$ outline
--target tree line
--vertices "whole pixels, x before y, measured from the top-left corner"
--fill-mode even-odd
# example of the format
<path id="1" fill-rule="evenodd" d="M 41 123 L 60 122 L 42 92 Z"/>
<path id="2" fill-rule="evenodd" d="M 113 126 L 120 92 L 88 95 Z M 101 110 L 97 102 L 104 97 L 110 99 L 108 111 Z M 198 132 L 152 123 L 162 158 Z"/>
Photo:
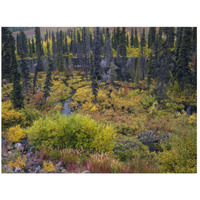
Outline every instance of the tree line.
<path id="1" fill-rule="evenodd" d="M 64 58 L 73 57 L 77 59 L 77 64 L 83 68 L 85 76 L 92 80 L 92 90 L 96 98 L 98 90 L 98 81 L 109 81 L 114 85 L 114 80 L 119 80 L 126 81 L 127 67 L 127 50 L 130 48 L 139 50 L 139 56 L 141 60 L 141 77 L 136 77 L 137 82 L 146 78 L 149 88 L 154 79 L 157 85 L 154 93 L 161 99 L 166 98 L 166 89 L 171 84 L 178 83 L 181 90 L 196 91 L 197 77 L 197 27 L 162 27 L 158 28 L 154 27 L 150 27 L 147 33 L 144 27 L 138 35 L 138 28 L 132 28 L 129 32 L 126 27 L 106 28 L 85 28 L 70 28 L 65 32 L 58 30 L 54 33 L 47 30 L 43 38 L 41 37 L 40 28 L 38 27 L 35 28 L 35 37 L 28 39 L 23 30 L 18 33 L 15 40 L 9 28 L 3 27 L 2 30 L 2 79 L 6 79 L 13 83 L 12 97 L 12 101 L 15 108 L 19 108 L 23 107 L 23 95 L 28 95 L 31 87 L 31 82 L 29 68 L 27 62 L 27 57 L 36 58 L 37 62 L 34 73 L 33 82 L 33 88 L 32 93 L 36 94 L 36 89 L 38 72 L 44 71 L 43 58 L 47 58 L 48 62 L 48 67 L 44 90 L 45 99 L 50 95 L 49 91 L 52 83 L 51 78 L 52 71 L 56 69 L 60 72 L 65 71 Z M 146 49 L 149 49 L 149 55 L 144 54 Z M 21 73 L 18 69 L 18 64 L 21 69 Z"/>

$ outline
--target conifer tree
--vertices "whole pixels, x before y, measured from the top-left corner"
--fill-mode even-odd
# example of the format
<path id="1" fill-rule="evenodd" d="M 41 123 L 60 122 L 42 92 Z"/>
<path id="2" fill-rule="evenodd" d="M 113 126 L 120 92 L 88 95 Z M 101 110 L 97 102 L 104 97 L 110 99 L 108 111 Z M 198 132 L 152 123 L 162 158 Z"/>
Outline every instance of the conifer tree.
<path id="1" fill-rule="evenodd" d="M 95 74 L 97 78 L 97 80 L 100 80 L 101 78 L 100 74 L 100 70 L 101 54 L 101 48 L 100 33 L 99 27 L 97 27 L 96 29 L 95 27 L 94 33 L 94 37 L 93 50 L 94 60 Z"/>
<path id="2" fill-rule="evenodd" d="M 97 77 L 95 71 L 96 73 L 96 69 L 94 65 L 93 53 L 91 51 L 90 53 L 90 64 L 91 74 L 92 90 L 93 96 L 94 94 L 95 101 L 96 103 L 98 91 L 98 82 Z"/>
<path id="3" fill-rule="evenodd" d="M 77 52 L 78 64 L 82 66 L 82 58 L 83 60 L 82 56 L 82 52 L 80 43 L 78 41 L 77 48 Z"/>
<path id="4" fill-rule="evenodd" d="M 134 44 L 135 42 L 135 48 L 138 48 L 139 47 L 138 36 L 137 32 L 137 28 L 135 28 L 135 39 L 134 37 L 135 41 Z"/>
<path id="5" fill-rule="evenodd" d="M 131 28 L 131 47 L 135 46 L 134 45 L 134 41 L 133 28 Z"/>
<path id="6" fill-rule="evenodd" d="M 20 74 L 18 70 L 18 67 L 15 52 L 15 42 L 14 37 L 13 37 L 10 32 L 9 37 L 9 39 L 11 44 L 10 49 L 10 69 L 12 69 L 12 77 L 13 89 L 11 93 L 11 100 L 14 108 L 23 108 L 24 105 L 23 100 L 24 98 L 22 94 L 22 88 L 20 82 Z"/>
<path id="7" fill-rule="evenodd" d="M 35 47 L 34 42 L 34 38 L 32 38 L 32 53 L 35 53 Z"/>
<path id="8" fill-rule="evenodd" d="M 184 85 L 188 87 L 191 81 L 191 71 L 189 65 L 190 60 L 191 62 L 192 48 L 192 28 L 188 27 L 185 28 L 183 28 L 182 36 L 182 40 L 180 46 L 177 50 L 178 51 L 176 55 L 176 66 L 177 64 L 176 71 L 176 76 L 182 90 L 184 89 Z"/>
<path id="9" fill-rule="evenodd" d="M 129 37 L 127 32 L 127 35 L 126 46 L 129 47 Z"/>
<path id="10" fill-rule="evenodd" d="M 63 38 L 62 34 L 62 30 L 60 30 L 60 31 L 57 35 L 57 46 L 56 61 L 56 65 L 57 69 L 61 72 L 64 70 L 63 55 L 63 42 L 62 38 Z"/>
<path id="11" fill-rule="evenodd" d="M 53 64 L 50 54 L 50 48 L 49 41 L 47 42 L 47 46 L 48 62 L 48 69 L 45 82 L 44 91 L 44 95 L 45 101 L 49 95 L 50 97 L 50 88 L 52 85 L 52 79 L 51 74 L 53 70 Z"/>
<path id="12" fill-rule="evenodd" d="M 151 48 L 154 43 L 155 45 L 156 32 L 156 28 L 155 27 L 151 27 L 149 28 L 148 41 L 148 48 Z"/>
<path id="13" fill-rule="evenodd" d="M 18 46 L 17 44 L 18 48 L 18 54 L 21 58 L 23 56 L 21 55 L 22 53 L 24 57 L 27 57 L 28 51 L 27 42 L 27 38 L 24 32 L 21 30 L 18 37 Z"/>
<path id="14" fill-rule="evenodd" d="M 106 61 L 106 66 L 109 67 L 110 67 L 110 66 L 113 56 L 112 48 L 111 48 L 110 33 L 109 28 L 107 28 L 106 31 L 106 36 L 104 50 L 104 57 Z"/>
<path id="15" fill-rule="evenodd" d="M 32 57 L 32 48 L 31 43 L 29 38 L 28 40 L 28 45 L 29 53 L 29 57 Z"/>
<path id="16" fill-rule="evenodd" d="M 41 41 L 40 28 L 38 27 L 36 27 L 35 30 L 36 46 L 37 63 L 38 72 L 39 71 L 43 71 L 43 65 L 41 55 L 42 57 L 42 48 Z"/>
<path id="17" fill-rule="evenodd" d="M 122 57 L 126 57 L 126 29 L 127 28 L 123 27 L 121 32 L 120 35 L 120 41 L 119 46 L 120 50 L 120 54 Z"/>
<path id="18" fill-rule="evenodd" d="M 67 40 L 67 35 L 65 33 L 65 37 L 64 48 L 64 53 L 66 53 L 68 55 L 69 54 Z"/>
<path id="19" fill-rule="evenodd" d="M 11 68 L 10 64 L 11 60 L 11 53 L 10 49 L 11 47 L 10 34 L 11 34 L 9 29 L 6 27 L 2 27 L 2 79 L 9 79 L 11 83 L 12 81 Z"/>
<path id="20" fill-rule="evenodd" d="M 52 46 L 53 60 L 54 65 L 55 64 L 56 52 L 56 45 L 54 32 L 52 32 Z"/>

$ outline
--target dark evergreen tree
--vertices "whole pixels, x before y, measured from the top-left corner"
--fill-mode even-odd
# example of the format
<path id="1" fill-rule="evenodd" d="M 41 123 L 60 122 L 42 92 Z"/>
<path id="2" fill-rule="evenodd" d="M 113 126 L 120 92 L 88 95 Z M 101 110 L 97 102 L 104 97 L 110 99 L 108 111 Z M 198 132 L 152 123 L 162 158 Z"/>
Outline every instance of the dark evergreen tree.
<path id="1" fill-rule="evenodd" d="M 134 44 L 135 48 L 138 48 L 139 47 L 138 36 L 137 32 L 137 28 L 135 28 L 135 33 Z"/>
<path id="2" fill-rule="evenodd" d="M 120 41 L 119 46 L 120 50 L 120 54 L 122 57 L 126 57 L 126 29 L 127 28 L 123 27 L 121 32 L 120 35 Z"/>
<path id="3" fill-rule="evenodd" d="M 141 39 L 141 49 L 143 49 L 146 45 L 146 41 L 145 32 L 145 28 L 143 28 L 143 31 Z"/>
<path id="4" fill-rule="evenodd" d="M 57 46 L 56 61 L 56 65 L 57 69 L 61 72 L 64 70 L 63 55 L 63 42 L 62 37 L 63 39 L 62 35 L 62 31 L 61 29 L 59 33 L 58 31 L 57 38 Z"/>
<path id="5" fill-rule="evenodd" d="M 24 57 L 25 56 L 26 58 L 28 53 L 27 38 L 24 32 L 22 31 L 20 32 L 18 38 L 19 36 L 18 40 L 19 44 L 17 45 L 18 47 L 18 54 L 21 58 L 23 56 L 21 55 L 22 53 Z"/>
<path id="6" fill-rule="evenodd" d="M 52 85 L 52 79 L 51 74 L 53 70 L 54 66 L 53 68 L 53 64 L 50 54 L 50 47 L 49 42 L 47 42 L 47 46 L 48 62 L 48 69 L 45 82 L 44 91 L 44 95 L 45 101 L 49 95 L 50 97 L 50 89 Z"/>
<path id="7" fill-rule="evenodd" d="M 11 44 L 10 37 L 11 33 L 10 30 L 6 27 L 2 27 L 2 79 L 9 79 L 12 83 L 11 68 L 10 64 L 11 60 L 11 50 L 10 52 Z"/>
<path id="8" fill-rule="evenodd" d="M 39 71 L 43 71 L 43 65 L 41 55 L 42 57 L 42 45 L 41 41 L 40 28 L 38 27 L 36 27 L 35 30 L 36 46 L 37 63 L 38 72 Z"/>
<path id="9" fill-rule="evenodd" d="M 34 42 L 34 38 L 32 38 L 32 53 L 35 53 L 35 47 Z"/>
<path id="10" fill-rule="evenodd" d="M 196 54 L 197 46 L 197 27 L 195 27 L 193 28 L 192 37 L 192 44 L 193 42 L 192 51 L 195 55 Z"/>
<path id="11" fill-rule="evenodd" d="M 91 50 L 90 45 L 90 38 L 89 34 L 90 36 L 89 29 L 86 34 L 86 53 L 88 58 L 89 58 L 90 48 Z"/>
<path id="12" fill-rule="evenodd" d="M 134 41 L 133 28 L 131 28 L 131 47 L 135 46 L 134 45 Z"/>
<path id="13" fill-rule="evenodd" d="M 184 28 L 183 29 L 182 36 L 182 40 L 180 46 L 177 50 L 178 51 L 176 54 L 176 76 L 182 90 L 183 90 L 185 85 L 188 89 L 190 82 L 191 84 L 191 71 L 189 65 L 190 60 L 191 62 L 192 50 L 192 28 L 188 27 Z"/>
<path id="14" fill-rule="evenodd" d="M 97 78 L 97 80 L 100 80 L 101 78 L 100 74 L 100 70 L 101 54 L 101 47 L 100 32 L 99 27 L 97 27 L 96 29 L 95 27 L 94 33 L 94 37 L 93 50 L 94 60 L 95 74 Z"/>
<path id="15" fill-rule="evenodd" d="M 109 67 L 110 67 L 111 62 L 113 57 L 113 54 L 111 46 L 110 33 L 109 28 L 107 28 L 106 31 L 105 45 L 104 48 L 104 57 L 106 61 L 106 66 Z"/>
<path id="16" fill-rule="evenodd" d="M 65 54 L 69 55 L 68 47 L 67 40 L 67 35 L 65 34 L 64 48 L 64 49 L 63 53 L 67 53 Z"/>
<path id="17" fill-rule="evenodd" d="M 18 70 L 18 67 L 15 52 L 15 42 L 14 37 L 13 37 L 10 32 L 9 37 L 9 39 L 11 44 L 10 49 L 10 69 L 12 69 L 12 77 L 13 89 L 11 93 L 11 100 L 14 108 L 23 108 L 24 104 L 23 102 L 24 98 L 22 94 L 22 88 L 20 82 L 20 74 Z"/>
<path id="18" fill-rule="evenodd" d="M 77 48 L 77 52 L 78 64 L 82 66 L 82 59 L 83 59 L 81 47 L 80 43 L 78 41 Z"/>
<path id="19" fill-rule="evenodd" d="M 46 29 L 45 38 L 46 43 L 48 39 L 48 31 Z"/>
<path id="20" fill-rule="evenodd" d="M 19 34 L 17 32 L 16 40 L 17 52 L 18 56 L 19 54 L 19 45 L 20 41 L 19 43 L 20 37 L 19 39 Z"/>
<path id="21" fill-rule="evenodd" d="M 54 32 L 52 32 L 52 46 L 53 60 L 54 65 L 56 61 L 55 62 L 56 56 L 56 44 Z"/>
<path id="22" fill-rule="evenodd" d="M 29 53 L 29 57 L 32 57 L 32 48 L 30 39 L 28 39 L 28 47 Z"/>
<path id="23" fill-rule="evenodd" d="M 77 50 L 76 37 L 76 33 L 74 29 L 74 32 L 72 42 L 72 52 L 73 56 L 76 56 Z"/>
<path id="24" fill-rule="evenodd" d="M 154 43 L 155 45 L 156 32 L 156 28 L 155 27 L 151 27 L 149 28 L 148 41 L 148 48 L 151 48 Z"/>
<path id="25" fill-rule="evenodd" d="M 94 65 L 94 61 L 92 52 L 90 52 L 90 64 L 91 74 L 92 90 L 93 96 L 94 94 L 95 101 L 96 103 L 98 91 L 98 82 L 96 74 L 96 69 Z"/>
<path id="26" fill-rule="evenodd" d="M 129 47 L 129 39 L 128 32 L 126 38 L 127 38 L 126 42 L 126 46 Z"/>

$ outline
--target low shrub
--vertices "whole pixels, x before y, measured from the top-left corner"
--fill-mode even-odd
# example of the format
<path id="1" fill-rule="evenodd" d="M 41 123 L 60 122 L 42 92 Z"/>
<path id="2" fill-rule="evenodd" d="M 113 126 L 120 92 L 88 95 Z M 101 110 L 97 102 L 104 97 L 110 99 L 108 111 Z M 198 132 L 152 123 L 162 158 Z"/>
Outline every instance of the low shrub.
<path id="1" fill-rule="evenodd" d="M 43 165 L 43 169 L 40 171 L 45 172 L 52 172 L 56 171 L 56 170 L 52 162 L 50 160 L 49 162 L 45 161 Z"/>
<path id="2" fill-rule="evenodd" d="M 26 164 L 24 161 L 25 160 L 20 157 L 16 157 L 18 158 L 13 162 L 14 161 L 9 161 L 7 165 L 8 167 L 14 170 L 15 168 L 19 167 L 23 170 L 25 168 Z"/>
<path id="3" fill-rule="evenodd" d="M 24 114 L 19 112 L 15 110 L 14 109 L 11 102 L 9 101 L 5 101 L 7 102 L 2 102 L 2 126 L 3 130 L 8 128 L 12 126 L 14 126 L 18 124 L 21 124 L 24 119 Z"/>
<path id="4" fill-rule="evenodd" d="M 24 137 L 25 139 L 26 134 L 24 132 L 20 127 L 18 124 L 17 126 L 9 128 L 5 135 L 5 139 L 6 138 L 8 142 L 18 142 L 22 140 Z"/>
<path id="5" fill-rule="evenodd" d="M 60 148 L 64 148 L 83 149 L 89 151 L 106 152 L 111 153 L 114 147 L 115 129 L 111 126 L 105 126 L 98 124 L 88 116 L 83 116 L 79 114 L 74 114 L 68 117 L 67 117 L 58 113 L 53 115 L 42 117 L 38 120 L 34 122 L 32 126 L 26 130 L 30 143 L 31 144 L 38 148 L 42 145 L 50 147 Z"/>

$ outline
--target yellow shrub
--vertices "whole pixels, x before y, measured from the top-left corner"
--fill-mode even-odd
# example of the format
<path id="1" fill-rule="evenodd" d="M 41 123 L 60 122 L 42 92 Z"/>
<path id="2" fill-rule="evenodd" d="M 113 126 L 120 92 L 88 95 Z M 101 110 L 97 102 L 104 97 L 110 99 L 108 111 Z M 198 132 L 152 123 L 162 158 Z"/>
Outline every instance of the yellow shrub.
<path id="1" fill-rule="evenodd" d="M 8 167 L 12 169 L 14 169 L 18 167 L 22 168 L 21 169 L 25 168 L 26 165 L 24 161 L 21 157 L 17 157 L 16 161 L 15 162 L 11 161 L 7 164 Z"/>
<path id="2" fill-rule="evenodd" d="M 54 172 L 56 170 L 52 162 L 50 160 L 49 162 L 45 161 L 43 165 L 43 169 L 40 171 L 45 172 Z"/>
<path id="3" fill-rule="evenodd" d="M 11 102 L 9 101 L 7 101 L 2 103 L 2 128 L 5 129 L 20 123 L 24 120 L 24 114 L 16 111 L 13 107 Z"/>
<path id="4" fill-rule="evenodd" d="M 6 139 L 10 142 L 18 142 L 22 140 L 26 135 L 20 127 L 18 124 L 17 126 L 9 128 L 9 129 L 6 135 Z"/>
<path id="5" fill-rule="evenodd" d="M 195 112 L 194 114 L 189 117 L 188 122 L 191 124 L 195 124 L 197 119 Z"/>

